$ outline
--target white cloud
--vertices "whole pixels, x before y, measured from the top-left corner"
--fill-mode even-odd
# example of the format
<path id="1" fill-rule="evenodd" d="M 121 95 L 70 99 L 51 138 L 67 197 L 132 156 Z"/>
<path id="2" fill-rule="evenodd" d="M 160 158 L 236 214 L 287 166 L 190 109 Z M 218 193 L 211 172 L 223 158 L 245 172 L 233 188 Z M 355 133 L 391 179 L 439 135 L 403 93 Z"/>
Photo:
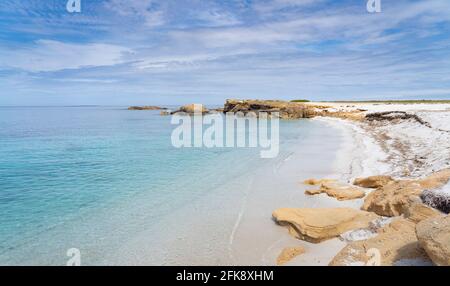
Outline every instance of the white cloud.
<path id="1" fill-rule="evenodd" d="M 165 2 L 150 0 L 111 0 L 104 5 L 111 10 L 122 16 L 130 16 L 136 18 L 142 18 L 144 25 L 148 27 L 154 27 L 161 26 L 165 24 L 165 13 L 163 8 L 155 6 Z"/>
<path id="2" fill-rule="evenodd" d="M 85 67 L 108 66 L 119 64 L 124 62 L 124 56 L 133 52 L 130 48 L 114 45 L 98 43 L 80 44 L 72 44 L 49 40 L 38 40 L 34 46 L 30 48 L 26 48 L 15 50 L 6 50 L 0 51 L 0 66 L 4 68 L 15 68 L 33 72 L 42 72 L 55 71 L 67 69 L 76 69 Z"/>

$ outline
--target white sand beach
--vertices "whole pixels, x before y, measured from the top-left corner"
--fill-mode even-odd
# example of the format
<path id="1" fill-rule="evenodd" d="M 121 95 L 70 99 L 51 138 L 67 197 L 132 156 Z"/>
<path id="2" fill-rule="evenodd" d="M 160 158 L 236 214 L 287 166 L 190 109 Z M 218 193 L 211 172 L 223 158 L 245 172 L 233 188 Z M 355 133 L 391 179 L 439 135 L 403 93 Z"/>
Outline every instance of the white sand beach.
<path id="1" fill-rule="evenodd" d="M 398 179 L 422 178 L 440 170 L 450 167 L 450 104 L 393 104 L 371 103 L 327 103 L 321 102 L 308 104 L 330 106 L 327 112 L 352 112 L 360 110 L 365 114 L 380 112 L 400 111 L 419 116 L 425 123 L 421 123 L 414 119 L 374 122 L 349 120 L 331 117 L 317 117 L 311 120 L 320 120 L 341 129 L 347 141 L 341 150 L 336 161 L 334 176 L 328 177 L 344 183 L 351 183 L 355 178 L 379 175 L 388 175 Z M 302 245 L 307 252 L 294 258 L 285 265 L 327 265 L 332 259 L 343 247 L 342 237 L 329 240 L 325 243 L 315 244 L 302 241 Z M 325 194 L 320 194 L 321 201 L 312 207 L 322 208 L 327 207 L 347 207 L 358 209 L 363 205 L 363 199 L 348 201 L 344 203 L 331 199 Z M 397 264 L 418 265 L 426 265 L 430 263 L 420 260 L 412 260 L 408 262 L 401 261 Z M 362 232 L 358 240 L 370 238 L 370 234 Z M 448 193 L 450 184 L 446 184 L 441 190 Z M 286 244 L 285 247 L 293 247 Z"/>

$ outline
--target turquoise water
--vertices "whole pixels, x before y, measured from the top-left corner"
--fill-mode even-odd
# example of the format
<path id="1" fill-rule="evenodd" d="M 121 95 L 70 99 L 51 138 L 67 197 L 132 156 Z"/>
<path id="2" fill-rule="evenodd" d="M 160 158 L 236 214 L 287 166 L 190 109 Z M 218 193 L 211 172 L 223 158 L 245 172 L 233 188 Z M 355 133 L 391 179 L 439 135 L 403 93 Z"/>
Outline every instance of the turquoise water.
<path id="1" fill-rule="evenodd" d="M 66 250 L 75 246 L 81 250 L 84 264 L 128 264 L 129 259 L 111 258 L 111 254 L 129 244 L 132 239 L 147 230 L 158 227 L 158 235 L 146 235 L 155 249 L 164 249 L 160 232 L 164 230 L 169 238 L 174 232 L 168 223 L 163 223 L 168 216 L 189 226 L 189 222 L 184 211 L 177 217 L 176 210 L 190 209 L 204 197 L 220 190 L 218 201 L 205 203 L 220 204 L 220 200 L 230 202 L 230 218 L 235 216 L 231 207 L 240 201 L 239 184 L 246 182 L 258 168 L 271 165 L 286 159 L 301 142 L 315 136 L 319 123 L 305 120 L 282 122 L 280 155 L 274 159 L 260 159 L 258 149 L 215 148 L 211 149 L 173 148 L 169 137 L 174 127 L 170 123 L 170 117 L 161 117 L 157 111 L 129 111 L 123 108 L 110 107 L 0 107 L 0 265 L 43 265 L 64 265 L 67 260 Z M 229 197 L 219 197 L 228 194 L 222 187 L 230 184 Z M 155 264 L 166 263 L 155 258 L 146 262 Z"/>

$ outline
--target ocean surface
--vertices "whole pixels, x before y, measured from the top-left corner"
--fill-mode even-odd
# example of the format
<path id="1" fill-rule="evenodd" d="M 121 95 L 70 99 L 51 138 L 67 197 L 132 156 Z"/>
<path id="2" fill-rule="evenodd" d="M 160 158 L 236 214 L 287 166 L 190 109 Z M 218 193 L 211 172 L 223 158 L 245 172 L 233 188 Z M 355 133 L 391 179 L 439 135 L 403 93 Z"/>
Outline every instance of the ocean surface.
<path id="1" fill-rule="evenodd" d="M 280 154 L 274 159 L 261 159 L 256 148 L 174 148 L 171 143 L 171 133 L 175 126 L 170 124 L 170 116 L 160 116 L 158 111 L 129 111 L 121 107 L 0 107 L 0 265 L 66 265 L 68 248 L 80 249 L 82 265 L 127 264 L 138 265 L 217 264 L 272 264 L 277 241 L 287 236 L 285 229 L 275 225 L 271 219 L 271 212 L 277 207 L 300 207 L 314 204 L 316 198 L 306 198 L 298 181 L 312 176 L 319 177 L 333 173 L 333 163 L 342 140 L 341 134 L 323 122 L 312 120 L 280 121 Z"/>

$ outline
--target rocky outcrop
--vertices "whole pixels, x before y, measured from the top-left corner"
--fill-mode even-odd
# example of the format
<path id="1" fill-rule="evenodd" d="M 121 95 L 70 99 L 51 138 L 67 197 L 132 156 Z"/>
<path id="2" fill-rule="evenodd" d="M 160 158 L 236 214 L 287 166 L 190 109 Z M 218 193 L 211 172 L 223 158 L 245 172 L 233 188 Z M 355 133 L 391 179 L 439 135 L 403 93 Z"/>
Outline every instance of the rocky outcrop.
<path id="1" fill-rule="evenodd" d="M 343 119 L 355 121 L 361 121 L 365 119 L 365 115 L 364 112 L 358 110 L 352 111 L 338 111 L 332 110 L 334 111 L 325 110 L 320 111 L 316 112 L 316 116 L 329 117 L 331 117 Z"/>
<path id="2" fill-rule="evenodd" d="M 440 188 L 447 184 L 449 182 L 450 178 L 450 169 L 446 169 L 436 172 L 424 179 L 418 180 L 419 183 L 423 189 L 435 189 Z"/>
<path id="3" fill-rule="evenodd" d="M 168 108 L 165 108 L 157 106 L 132 106 L 127 109 L 129 110 L 165 110 Z"/>
<path id="4" fill-rule="evenodd" d="M 378 235 L 367 240 L 351 242 L 338 253 L 328 265 L 333 266 L 372 265 L 392 266 L 404 260 L 415 261 L 420 264 L 430 264 L 430 260 L 425 252 L 418 242 L 415 231 L 415 222 L 405 219 L 396 219 L 390 224 L 380 230 Z"/>
<path id="5" fill-rule="evenodd" d="M 397 181 L 380 188 L 370 193 L 366 198 L 362 207 L 363 210 L 374 212 L 379 215 L 388 217 L 399 216 L 409 207 L 410 197 L 413 196 L 419 196 L 423 190 L 417 182 L 413 181 Z"/>
<path id="6" fill-rule="evenodd" d="M 357 199 L 362 198 L 367 194 L 364 189 L 350 185 L 347 185 L 335 182 L 324 182 L 320 185 L 320 189 L 316 190 L 309 190 L 305 191 L 305 194 L 310 195 L 315 195 L 319 194 L 324 193 L 331 197 L 335 198 L 340 201 Z"/>
<path id="7" fill-rule="evenodd" d="M 291 235 L 299 239 L 315 243 L 336 237 L 343 233 L 353 229 L 366 228 L 368 227 L 370 222 L 378 218 L 375 214 L 349 208 L 336 208 L 314 209 L 310 208 L 300 209 L 284 208 L 273 211 L 273 217 L 276 222 L 283 226 L 287 226 Z"/>
<path id="8" fill-rule="evenodd" d="M 435 265 L 444 266 L 450 266 L 450 216 L 439 216 L 441 217 L 436 217 L 422 221 L 417 225 L 416 230 L 417 236 L 420 244 L 426 252 L 431 259 Z"/>
<path id="9" fill-rule="evenodd" d="M 382 216 L 389 216 L 389 217 L 402 215 L 410 206 L 410 196 L 420 197 L 425 188 L 437 188 L 441 187 L 449 181 L 450 177 L 450 171 L 446 169 L 433 174 L 425 179 L 415 180 L 400 180 L 391 182 L 375 190 L 367 196 L 362 207 L 363 210 L 374 212 Z"/>
<path id="10" fill-rule="evenodd" d="M 280 266 L 285 264 L 294 258 L 304 253 L 305 253 L 305 249 L 303 247 L 299 246 L 297 247 L 292 247 L 284 248 L 280 254 L 277 259 L 277 265 L 279 265 Z"/>
<path id="11" fill-rule="evenodd" d="M 225 102 L 223 112 L 225 113 L 229 112 L 236 113 L 240 112 L 246 115 L 250 113 L 254 113 L 258 116 L 262 112 L 263 112 L 271 116 L 275 115 L 276 112 L 280 118 L 285 119 L 289 119 L 310 118 L 315 116 L 314 106 L 306 105 L 303 103 L 272 100 L 236 100 L 230 99 Z"/>
<path id="12" fill-rule="evenodd" d="M 409 206 L 404 213 L 404 218 L 394 218 L 389 225 L 378 228 L 371 225 L 368 230 L 376 230 L 377 235 L 365 240 L 355 241 L 351 242 L 337 254 L 330 264 L 334 266 L 353 265 L 364 265 L 374 262 L 373 254 L 368 253 L 369 249 L 375 249 L 379 255 L 379 265 L 391 266 L 394 265 L 406 265 L 411 264 L 430 265 L 431 261 L 419 242 L 416 232 L 416 225 L 431 218 L 437 218 L 442 217 L 442 213 L 421 203 L 416 197 L 411 197 L 408 204 Z"/>
<path id="13" fill-rule="evenodd" d="M 205 114 L 209 113 L 209 110 L 201 104 L 189 104 L 181 107 L 177 110 L 173 112 L 172 113 L 172 114 L 181 113 L 192 115 L 196 112 L 200 113 Z"/>
<path id="14" fill-rule="evenodd" d="M 392 177 L 388 176 L 369 176 L 371 177 L 363 178 L 358 178 L 354 180 L 353 184 L 364 188 L 379 188 L 384 186 L 391 182 L 395 181 Z"/>
<path id="15" fill-rule="evenodd" d="M 424 220 L 435 217 L 442 216 L 443 214 L 439 211 L 424 204 L 416 197 L 410 197 L 410 204 L 409 202 L 410 207 L 406 209 L 404 213 L 404 217 L 411 221 L 415 223 L 418 223 Z"/>

